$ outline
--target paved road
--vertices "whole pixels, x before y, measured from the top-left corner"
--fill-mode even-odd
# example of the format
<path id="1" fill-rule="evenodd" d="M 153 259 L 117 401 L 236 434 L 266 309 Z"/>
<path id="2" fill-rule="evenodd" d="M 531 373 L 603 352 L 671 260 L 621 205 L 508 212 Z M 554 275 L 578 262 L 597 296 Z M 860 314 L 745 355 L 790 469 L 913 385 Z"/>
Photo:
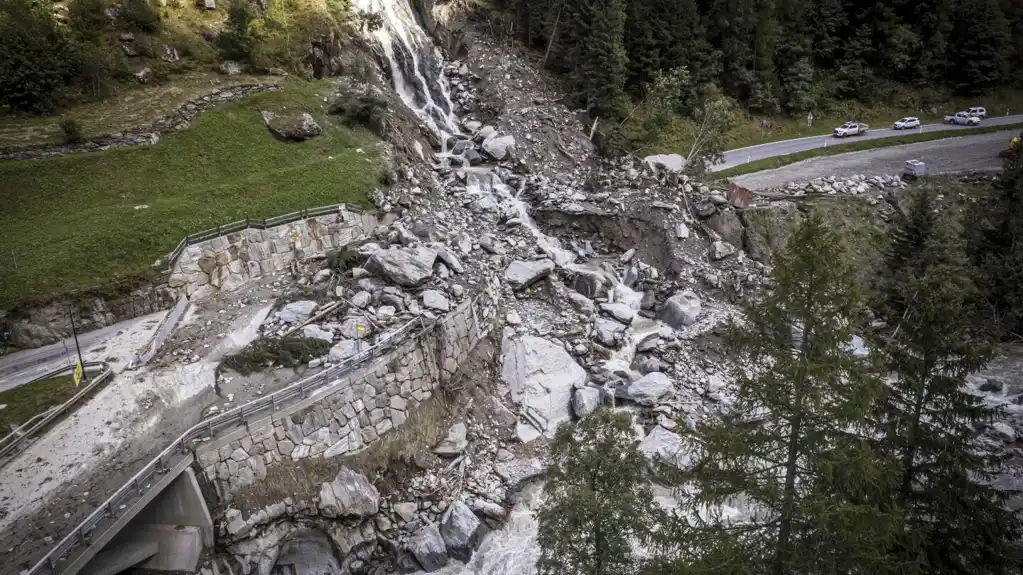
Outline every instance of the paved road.
<path id="1" fill-rule="evenodd" d="M 970 130 L 975 128 L 942 124 L 928 124 L 922 126 L 922 130 L 894 130 L 887 126 L 883 128 L 872 128 L 866 135 L 841 139 L 829 135 L 815 136 L 762 144 L 724 152 L 724 162 L 711 168 L 711 171 L 719 171 L 749 162 L 852 141 L 885 138 L 922 132 L 927 133 L 943 131 Z M 993 117 L 982 121 L 981 126 L 993 126 L 1023 123 L 1023 115 Z"/>
<path id="2" fill-rule="evenodd" d="M 901 174 L 906 160 L 917 159 L 925 162 L 928 174 L 974 170 L 999 170 L 1002 166 L 1002 159 L 997 156 L 1014 132 L 1004 131 L 902 145 L 814 158 L 774 169 L 762 171 L 732 178 L 736 184 L 755 190 L 781 187 L 790 182 L 805 181 L 824 176 L 849 177 L 855 174 L 871 175 Z"/>
<path id="3" fill-rule="evenodd" d="M 5 391 L 31 380 L 37 376 L 64 365 L 74 365 L 77 359 L 74 337 L 43 347 L 16 352 L 0 357 L 0 391 Z M 79 346 L 84 353 L 95 344 L 100 343 L 121 331 L 126 330 L 147 319 L 149 316 L 142 316 L 78 335 Z"/>

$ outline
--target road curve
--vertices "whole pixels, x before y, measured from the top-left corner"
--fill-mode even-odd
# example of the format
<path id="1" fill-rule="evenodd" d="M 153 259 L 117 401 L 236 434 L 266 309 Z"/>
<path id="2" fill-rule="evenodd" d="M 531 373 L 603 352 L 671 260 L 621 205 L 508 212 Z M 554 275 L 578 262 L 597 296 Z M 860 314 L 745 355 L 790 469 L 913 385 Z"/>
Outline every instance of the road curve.
<path id="1" fill-rule="evenodd" d="M 762 144 L 727 151 L 723 154 L 724 162 L 711 167 L 711 171 L 715 172 L 727 169 L 753 161 L 800 152 L 817 148 L 865 139 L 879 139 L 912 134 L 976 129 L 971 127 L 943 124 L 924 124 L 921 129 L 895 130 L 888 126 L 870 129 L 866 135 L 840 139 L 830 135 L 815 136 Z M 1023 115 L 992 117 L 982 121 L 980 126 L 993 126 L 1023 123 Z"/>

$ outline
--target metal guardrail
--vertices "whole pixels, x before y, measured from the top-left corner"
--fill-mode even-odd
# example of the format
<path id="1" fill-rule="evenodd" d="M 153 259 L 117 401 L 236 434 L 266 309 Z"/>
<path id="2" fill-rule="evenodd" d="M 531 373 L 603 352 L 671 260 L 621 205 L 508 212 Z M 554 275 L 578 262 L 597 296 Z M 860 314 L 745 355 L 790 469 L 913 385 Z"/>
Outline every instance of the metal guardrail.
<path id="1" fill-rule="evenodd" d="M 175 453 L 188 453 L 188 443 L 200 438 L 212 438 L 217 431 L 229 427 L 233 427 L 267 411 L 274 412 L 285 402 L 296 397 L 306 398 L 309 393 L 327 385 L 335 377 L 349 372 L 366 361 L 380 357 L 383 352 L 408 339 L 416 328 L 422 328 L 420 334 L 433 327 L 437 322 L 428 324 L 421 318 L 416 318 L 401 326 L 381 341 L 339 364 L 278 391 L 205 420 L 190 428 L 167 447 L 64 538 L 29 570 L 23 575 L 33 575 L 58 573 L 59 563 L 80 545 L 89 545 L 89 534 L 106 518 L 116 519 L 119 507 L 132 496 L 142 496 L 151 477 L 172 470 Z"/>
<path id="2" fill-rule="evenodd" d="M 358 213 L 364 213 L 363 209 L 357 206 L 342 203 L 328 206 L 313 208 L 264 219 L 249 219 L 232 222 L 228 224 L 189 235 L 182 239 L 174 250 L 167 255 L 166 262 L 170 268 L 183 251 L 188 246 L 247 229 L 265 229 L 300 220 L 336 213 L 342 209 Z"/>
<path id="3" fill-rule="evenodd" d="M 113 375 L 112 369 L 104 362 L 87 362 L 82 365 L 85 372 L 99 368 L 103 369 L 100 375 L 89 382 L 73 396 L 61 405 L 34 416 L 8 435 L 0 439 L 0 460 L 16 450 L 17 446 L 31 437 L 59 416 L 66 413 L 68 409 Z M 56 377 L 74 371 L 75 366 L 63 366 L 42 375 L 23 385 L 29 385 L 35 382 Z"/>

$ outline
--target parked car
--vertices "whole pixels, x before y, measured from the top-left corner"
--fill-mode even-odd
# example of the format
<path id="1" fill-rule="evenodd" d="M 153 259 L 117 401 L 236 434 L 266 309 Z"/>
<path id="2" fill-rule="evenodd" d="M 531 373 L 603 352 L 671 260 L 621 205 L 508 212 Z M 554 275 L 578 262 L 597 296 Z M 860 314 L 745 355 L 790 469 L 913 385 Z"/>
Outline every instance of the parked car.
<path id="1" fill-rule="evenodd" d="M 833 135 L 836 137 L 843 138 L 849 136 L 862 135 L 868 133 L 869 126 L 866 124 L 854 122 L 848 122 L 833 130 Z"/>
<path id="2" fill-rule="evenodd" d="M 897 121 L 893 124 L 893 129 L 900 130 L 915 128 L 920 127 L 921 123 L 918 117 L 907 117 L 901 119 Z"/>
<path id="3" fill-rule="evenodd" d="M 950 124 L 972 126 L 976 126 L 980 124 L 981 118 L 977 116 L 971 116 L 967 111 L 962 111 L 950 116 L 944 116 L 944 122 Z"/>
<path id="4" fill-rule="evenodd" d="M 966 111 L 970 116 L 974 116 L 978 117 L 982 119 L 986 118 L 987 114 L 986 108 L 982 107 L 971 107 Z"/>

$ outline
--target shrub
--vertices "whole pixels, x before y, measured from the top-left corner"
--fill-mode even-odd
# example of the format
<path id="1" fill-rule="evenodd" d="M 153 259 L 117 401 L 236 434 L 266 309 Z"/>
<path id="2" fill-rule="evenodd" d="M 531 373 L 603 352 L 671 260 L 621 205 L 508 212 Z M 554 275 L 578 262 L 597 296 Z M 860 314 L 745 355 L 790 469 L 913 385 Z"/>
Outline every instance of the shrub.
<path id="1" fill-rule="evenodd" d="M 248 63 L 252 63 L 259 40 L 256 34 L 252 32 L 251 26 L 257 17 L 254 7 L 245 0 L 236 0 L 231 3 L 228 13 L 228 19 L 224 29 L 217 38 L 217 45 L 223 59 Z"/>
<path id="2" fill-rule="evenodd" d="M 315 358 L 326 355 L 332 346 L 331 342 L 317 339 L 308 339 L 295 337 L 276 338 L 261 338 L 253 342 L 238 353 L 224 357 L 221 366 L 236 372 L 242 375 L 246 375 L 266 369 L 271 365 L 296 368 Z"/>
<path id="3" fill-rule="evenodd" d="M 77 40 L 93 44 L 99 43 L 103 32 L 108 23 L 105 11 L 104 0 L 74 0 L 69 4 L 68 21 L 68 26 Z"/>
<path id="4" fill-rule="evenodd" d="M 81 128 L 79 124 L 75 119 L 67 118 L 60 122 L 60 126 L 63 136 L 63 141 L 67 144 L 73 144 L 80 143 L 83 139 Z"/>
<path id="5" fill-rule="evenodd" d="M 121 14 L 121 18 L 126 25 L 145 32 L 154 33 L 160 31 L 161 19 L 160 14 L 148 0 L 125 0 L 123 9 Z"/>
<path id="6" fill-rule="evenodd" d="M 67 85 L 75 78 L 78 61 L 77 54 L 67 34 L 45 10 L 28 0 L 8 0 L 0 4 L 0 106 L 39 113 L 49 112 L 56 108 L 65 97 Z"/>

